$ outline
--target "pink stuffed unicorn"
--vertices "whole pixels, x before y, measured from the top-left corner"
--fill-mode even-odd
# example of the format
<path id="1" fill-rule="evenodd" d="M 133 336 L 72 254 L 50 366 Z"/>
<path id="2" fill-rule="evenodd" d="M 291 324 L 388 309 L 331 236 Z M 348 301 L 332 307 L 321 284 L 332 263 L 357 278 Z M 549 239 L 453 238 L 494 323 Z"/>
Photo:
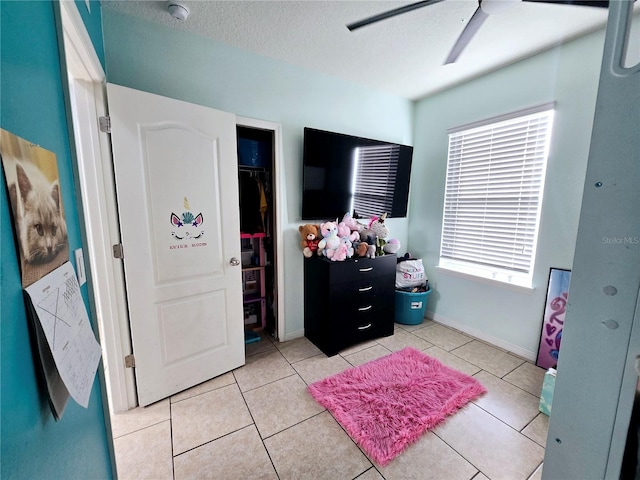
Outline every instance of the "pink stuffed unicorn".
<path id="1" fill-rule="evenodd" d="M 340 240 L 340 244 L 333 254 L 331 258 L 332 261 L 343 261 L 348 258 L 352 257 L 354 253 L 354 248 L 353 250 L 352 244 L 348 237 L 342 237 Z"/>

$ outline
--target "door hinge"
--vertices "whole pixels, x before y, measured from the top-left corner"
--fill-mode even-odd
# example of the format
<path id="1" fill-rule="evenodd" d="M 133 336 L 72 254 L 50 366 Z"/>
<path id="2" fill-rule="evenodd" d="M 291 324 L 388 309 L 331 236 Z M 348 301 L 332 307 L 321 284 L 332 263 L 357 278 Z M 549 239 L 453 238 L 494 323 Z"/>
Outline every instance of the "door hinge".
<path id="1" fill-rule="evenodd" d="M 103 116 L 99 117 L 99 128 L 101 132 L 106 133 L 111 133 L 111 121 L 110 116 Z"/>
<path id="2" fill-rule="evenodd" d="M 128 354 L 130 355 L 126 355 L 124 359 L 125 361 L 125 367 L 128 368 L 135 368 L 135 358 L 133 354 Z"/>
<path id="3" fill-rule="evenodd" d="M 121 243 L 113 245 L 113 257 L 118 259 L 122 259 L 124 258 L 124 254 L 123 245 Z"/>

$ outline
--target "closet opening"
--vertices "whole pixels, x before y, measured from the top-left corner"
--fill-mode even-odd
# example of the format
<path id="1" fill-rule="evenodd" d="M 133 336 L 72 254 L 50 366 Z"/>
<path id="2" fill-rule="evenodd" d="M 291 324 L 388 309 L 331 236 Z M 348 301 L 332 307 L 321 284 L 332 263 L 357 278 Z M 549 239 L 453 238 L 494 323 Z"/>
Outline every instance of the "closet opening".
<path id="1" fill-rule="evenodd" d="M 262 336 L 278 339 L 276 248 L 275 193 L 274 171 L 275 143 L 274 131 L 238 125 L 237 130 L 239 194 L 243 303 L 244 314 L 245 344 L 260 341 Z"/>

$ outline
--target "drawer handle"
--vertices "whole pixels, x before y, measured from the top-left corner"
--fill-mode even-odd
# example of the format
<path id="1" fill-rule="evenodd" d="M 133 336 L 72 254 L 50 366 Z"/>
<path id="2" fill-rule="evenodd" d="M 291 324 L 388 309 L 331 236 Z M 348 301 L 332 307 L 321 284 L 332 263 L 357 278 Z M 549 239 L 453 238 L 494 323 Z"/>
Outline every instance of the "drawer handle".
<path id="1" fill-rule="evenodd" d="M 359 271 L 361 272 L 365 272 L 372 271 L 373 269 L 373 267 L 369 267 L 365 268 L 360 268 Z"/>
<path id="2" fill-rule="evenodd" d="M 358 308 L 358 310 L 362 312 L 370 310 L 372 307 L 372 305 L 368 305 L 370 306 L 362 307 Z"/>
<path id="3" fill-rule="evenodd" d="M 360 292 L 364 292 L 372 290 L 373 287 L 372 286 L 368 286 L 368 287 L 359 288 L 358 291 Z"/>
<path id="4" fill-rule="evenodd" d="M 357 326 L 358 330 L 365 330 L 371 327 L 372 325 L 372 323 L 370 323 L 364 326 L 358 327 Z"/>

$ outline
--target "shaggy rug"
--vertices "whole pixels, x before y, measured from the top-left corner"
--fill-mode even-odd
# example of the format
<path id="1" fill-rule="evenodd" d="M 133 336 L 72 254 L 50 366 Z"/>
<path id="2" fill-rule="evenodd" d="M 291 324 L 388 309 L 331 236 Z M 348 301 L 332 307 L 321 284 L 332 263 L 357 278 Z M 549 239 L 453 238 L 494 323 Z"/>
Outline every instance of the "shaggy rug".
<path id="1" fill-rule="evenodd" d="M 402 350 L 311 384 L 308 388 L 312 396 L 333 415 L 367 454 L 381 466 L 385 466 L 411 443 L 417 440 L 425 431 L 434 427 L 474 398 L 486 392 L 485 388 L 475 379 L 449 367 L 413 348 L 408 347 Z"/>

